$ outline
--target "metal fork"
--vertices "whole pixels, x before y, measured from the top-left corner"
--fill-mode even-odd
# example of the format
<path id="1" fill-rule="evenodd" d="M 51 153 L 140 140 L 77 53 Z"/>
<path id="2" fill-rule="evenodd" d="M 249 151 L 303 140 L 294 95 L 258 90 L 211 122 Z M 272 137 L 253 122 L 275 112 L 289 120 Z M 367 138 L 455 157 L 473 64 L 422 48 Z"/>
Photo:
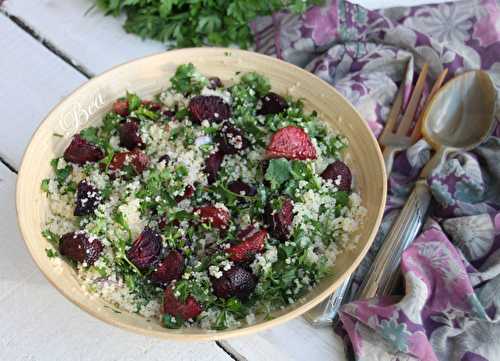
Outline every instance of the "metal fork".
<path id="1" fill-rule="evenodd" d="M 414 119 L 419 103 L 421 99 L 428 72 L 428 64 L 424 64 L 411 95 L 410 100 L 401 121 L 397 124 L 399 118 L 402 110 L 405 83 L 401 84 L 390 112 L 383 131 L 378 140 L 380 144 L 384 146 L 383 154 L 387 175 L 389 176 L 391 172 L 395 153 L 408 148 L 416 142 L 421 136 L 420 130 L 421 126 L 422 116 L 419 117 L 410 135 L 408 133 Z M 319 326 L 325 326 L 333 323 L 341 306 L 347 301 L 347 294 L 350 288 L 352 281 L 352 274 L 339 287 L 331 296 L 314 308 L 309 311 L 305 314 L 306 319 L 314 325 Z M 424 104 L 424 108 L 437 91 L 441 86 L 447 74 L 446 68 L 438 77 Z"/>

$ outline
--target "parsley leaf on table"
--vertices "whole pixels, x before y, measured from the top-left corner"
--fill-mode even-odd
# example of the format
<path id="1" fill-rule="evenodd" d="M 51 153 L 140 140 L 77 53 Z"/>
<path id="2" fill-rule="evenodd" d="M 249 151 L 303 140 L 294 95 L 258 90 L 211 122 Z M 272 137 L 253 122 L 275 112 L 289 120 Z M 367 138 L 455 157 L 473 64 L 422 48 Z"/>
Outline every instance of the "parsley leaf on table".
<path id="1" fill-rule="evenodd" d="M 309 6 L 322 4 L 325 0 L 96 0 L 97 6 L 108 15 L 118 16 L 122 13 L 126 13 L 126 20 L 123 26 L 127 32 L 136 34 L 143 38 L 150 38 L 179 47 L 197 46 L 208 44 L 221 46 L 236 45 L 242 48 L 247 48 L 252 45 L 253 40 L 251 30 L 248 24 L 257 17 L 269 15 L 276 11 L 285 10 L 297 13 L 303 13 Z"/>

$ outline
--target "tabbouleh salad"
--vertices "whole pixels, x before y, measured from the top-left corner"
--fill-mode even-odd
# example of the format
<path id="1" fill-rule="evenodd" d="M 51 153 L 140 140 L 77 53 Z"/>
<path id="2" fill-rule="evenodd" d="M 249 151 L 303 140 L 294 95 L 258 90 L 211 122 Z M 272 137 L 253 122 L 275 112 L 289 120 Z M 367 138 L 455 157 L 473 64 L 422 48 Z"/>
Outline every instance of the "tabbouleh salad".
<path id="1" fill-rule="evenodd" d="M 42 233 L 52 245 L 45 250 L 56 266 L 63 259 L 73 265 L 84 289 L 92 296 L 104 298 L 117 312 L 130 311 L 160 321 L 167 329 L 196 325 L 208 329 L 221 330 L 255 322 L 256 316 L 268 318 L 271 311 L 295 303 L 329 272 L 337 254 L 357 241 L 354 234 L 366 212 L 357 193 L 353 190 L 351 172 L 342 160 L 347 144 L 346 139 L 329 128 L 315 113 L 304 113 L 302 101 L 272 92 L 269 81 L 257 73 L 236 74 L 231 85 L 225 86 L 218 77 L 205 77 L 191 63 L 179 66 L 168 87 L 152 100 L 144 100 L 132 92 L 116 100 L 99 127 L 89 127 L 74 135 L 63 156 L 52 160 L 53 175 L 42 182 L 41 188 L 48 196 L 51 212 Z"/>

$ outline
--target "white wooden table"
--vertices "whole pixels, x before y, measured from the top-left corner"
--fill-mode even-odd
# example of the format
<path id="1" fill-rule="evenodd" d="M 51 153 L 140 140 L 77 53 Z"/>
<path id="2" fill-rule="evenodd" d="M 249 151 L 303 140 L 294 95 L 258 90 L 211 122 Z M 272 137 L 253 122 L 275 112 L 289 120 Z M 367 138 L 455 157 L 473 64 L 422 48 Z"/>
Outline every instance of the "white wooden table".
<path id="1" fill-rule="evenodd" d="M 122 31 L 119 19 L 106 17 L 94 10 L 84 15 L 92 4 L 92 0 L 8 0 L 4 2 L 0 1 L 0 163 L 0 309 L 0 360 L 18 361 L 99 360 L 274 360 L 344 360 L 343 344 L 330 328 L 315 329 L 300 317 L 273 329 L 249 336 L 222 342 L 183 343 L 146 338 L 107 325 L 84 313 L 58 293 L 43 277 L 30 258 L 17 228 L 15 210 L 15 182 L 23 151 L 39 122 L 59 100 L 85 81 L 115 65 L 146 55 L 165 50 L 160 43 L 141 40 Z M 417 4 L 426 0 L 356 0 L 368 7 Z"/>

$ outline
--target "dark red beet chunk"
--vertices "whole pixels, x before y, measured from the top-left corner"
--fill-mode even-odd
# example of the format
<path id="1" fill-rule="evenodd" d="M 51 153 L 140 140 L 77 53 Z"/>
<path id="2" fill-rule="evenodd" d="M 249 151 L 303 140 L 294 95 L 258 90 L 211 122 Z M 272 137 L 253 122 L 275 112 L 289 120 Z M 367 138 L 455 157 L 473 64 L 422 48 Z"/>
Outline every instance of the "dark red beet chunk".
<path id="1" fill-rule="evenodd" d="M 61 255 L 65 256 L 74 261 L 80 263 L 86 262 L 88 265 L 92 265 L 99 257 L 103 249 L 102 243 L 97 239 L 88 237 L 86 233 L 82 231 L 78 231 L 65 234 L 60 238 L 59 247 L 59 251 Z"/>
<path id="2" fill-rule="evenodd" d="M 252 235 L 258 231 L 258 230 L 254 225 L 250 225 L 245 228 L 241 230 L 237 233 L 237 238 L 241 240 L 242 240 Z"/>
<path id="3" fill-rule="evenodd" d="M 127 259 L 140 269 L 146 269 L 153 265 L 158 259 L 161 250 L 162 242 L 161 236 L 155 231 L 148 227 L 146 227 L 135 241 L 132 246 L 127 252 Z"/>
<path id="4" fill-rule="evenodd" d="M 153 111 L 158 111 L 162 108 L 162 104 L 148 100 L 142 100 L 141 103 L 144 106 L 149 109 Z"/>
<path id="5" fill-rule="evenodd" d="M 256 286 L 256 280 L 252 273 L 240 266 L 235 265 L 229 270 L 224 272 L 222 276 L 218 279 L 214 278 L 212 280 L 212 285 L 216 296 L 226 299 L 232 297 L 236 297 L 239 299 L 243 300 L 247 299 L 254 290 Z"/>
<path id="6" fill-rule="evenodd" d="M 205 96 L 199 95 L 191 99 L 188 106 L 189 111 L 191 115 L 191 119 L 194 123 L 199 124 L 204 120 L 213 121 L 218 123 L 229 118 L 231 115 L 230 106 L 224 102 L 223 99 L 217 96 Z"/>
<path id="7" fill-rule="evenodd" d="M 192 319 L 199 315 L 202 311 L 201 305 L 197 302 L 195 298 L 189 295 L 184 303 L 183 303 L 175 297 L 174 293 L 172 288 L 166 288 L 164 294 L 163 313 L 182 318 L 184 320 Z"/>
<path id="8" fill-rule="evenodd" d="M 317 157 L 316 150 L 311 140 L 306 132 L 301 128 L 293 126 L 288 126 L 278 130 L 272 137 L 270 143 L 266 149 L 266 154 L 267 158 L 283 158 L 295 160 L 299 160 L 316 159 Z"/>
<path id="9" fill-rule="evenodd" d="M 256 188 L 240 180 L 235 180 L 237 181 L 233 181 L 228 184 L 228 188 L 230 191 L 239 195 L 248 196 L 254 196 L 258 193 L 257 192 Z"/>
<path id="10" fill-rule="evenodd" d="M 226 252 L 230 255 L 230 259 L 235 262 L 244 262 L 250 260 L 254 258 L 255 254 L 260 253 L 264 250 L 265 243 L 268 233 L 266 230 L 261 230 L 254 233 L 242 240 L 242 242 L 229 248 Z"/>
<path id="11" fill-rule="evenodd" d="M 122 116 L 127 116 L 129 113 L 129 105 L 127 100 L 125 99 L 117 99 L 113 105 L 113 108 L 114 112 Z"/>
<path id="12" fill-rule="evenodd" d="M 337 160 L 329 165 L 321 174 L 321 177 L 326 180 L 331 180 L 334 185 L 336 185 L 339 190 L 344 192 L 348 192 L 351 190 L 352 176 L 351 172 L 349 168 L 346 164 L 339 160 Z"/>
<path id="13" fill-rule="evenodd" d="M 187 185 L 182 196 L 177 196 L 175 199 L 177 203 L 178 203 L 186 199 L 190 198 L 194 195 L 195 189 L 192 185 Z"/>
<path id="14" fill-rule="evenodd" d="M 151 280 L 156 283 L 163 285 L 167 285 L 171 281 L 180 279 L 184 270 L 184 257 L 180 252 L 176 250 L 171 250 L 167 255 L 155 268 L 154 272 L 151 275 Z"/>
<path id="15" fill-rule="evenodd" d="M 203 222 L 211 224 L 214 227 L 220 229 L 224 229 L 228 226 L 230 219 L 230 213 L 225 209 L 210 205 L 206 205 L 196 209 L 195 212 L 198 213 L 202 221 Z"/>
<path id="16" fill-rule="evenodd" d="M 170 157 L 166 154 L 162 156 L 161 156 L 158 161 L 160 162 L 164 162 L 166 166 L 167 165 L 170 163 Z"/>
<path id="17" fill-rule="evenodd" d="M 219 134 L 216 140 L 219 145 L 219 150 L 224 154 L 235 154 L 240 152 L 245 149 L 249 146 L 249 142 L 243 135 L 242 131 L 238 128 L 237 128 L 229 122 L 224 122 L 221 127 Z"/>
<path id="18" fill-rule="evenodd" d="M 85 180 L 83 180 L 78 184 L 76 196 L 76 201 L 74 213 L 75 216 L 82 216 L 90 214 L 95 210 L 100 203 L 102 199 L 100 194 L 96 187 L 95 187 L 90 183 Z"/>
<path id="19" fill-rule="evenodd" d="M 149 157 L 145 153 L 138 149 L 134 149 L 133 151 L 127 152 L 120 152 L 115 154 L 109 166 L 110 171 L 115 172 L 121 170 L 127 162 L 131 163 L 136 173 L 140 174 L 148 167 L 149 163 Z"/>
<path id="20" fill-rule="evenodd" d="M 281 96 L 273 92 L 270 92 L 264 96 L 260 99 L 262 103 L 262 106 L 258 113 L 264 115 L 273 114 L 277 114 L 281 112 L 286 109 L 288 105 L 285 99 Z"/>
<path id="21" fill-rule="evenodd" d="M 64 159 L 69 162 L 81 165 L 85 164 L 87 162 L 96 162 L 104 158 L 104 153 L 100 148 L 95 145 L 90 143 L 84 139 L 78 134 L 75 134 L 71 142 L 64 152 Z"/>
<path id="22" fill-rule="evenodd" d="M 165 110 L 164 111 L 163 109 L 162 114 L 165 116 L 169 118 L 174 118 L 176 113 L 176 111 L 175 110 L 167 109 Z"/>
<path id="23" fill-rule="evenodd" d="M 208 88 L 214 90 L 218 88 L 222 88 L 223 86 L 221 79 L 217 77 L 211 77 L 207 80 L 209 80 L 209 83 Z"/>
<path id="24" fill-rule="evenodd" d="M 142 140 L 139 133 L 139 123 L 135 121 L 130 121 L 130 120 L 120 125 L 119 131 L 120 145 L 130 150 L 138 147 L 142 149 L 145 145 Z"/>
<path id="25" fill-rule="evenodd" d="M 207 173 L 208 183 L 210 184 L 214 183 L 216 181 L 217 177 L 219 171 L 224 157 L 223 153 L 218 151 L 212 154 L 206 159 L 204 171 L 206 175 Z"/>
<path id="26" fill-rule="evenodd" d="M 287 240 L 289 237 L 290 230 L 293 219 L 293 204 L 291 200 L 287 198 L 285 198 L 280 209 L 273 211 L 269 203 L 266 208 L 264 218 L 265 221 L 268 226 L 269 231 L 272 236 L 277 239 L 283 241 Z"/>

